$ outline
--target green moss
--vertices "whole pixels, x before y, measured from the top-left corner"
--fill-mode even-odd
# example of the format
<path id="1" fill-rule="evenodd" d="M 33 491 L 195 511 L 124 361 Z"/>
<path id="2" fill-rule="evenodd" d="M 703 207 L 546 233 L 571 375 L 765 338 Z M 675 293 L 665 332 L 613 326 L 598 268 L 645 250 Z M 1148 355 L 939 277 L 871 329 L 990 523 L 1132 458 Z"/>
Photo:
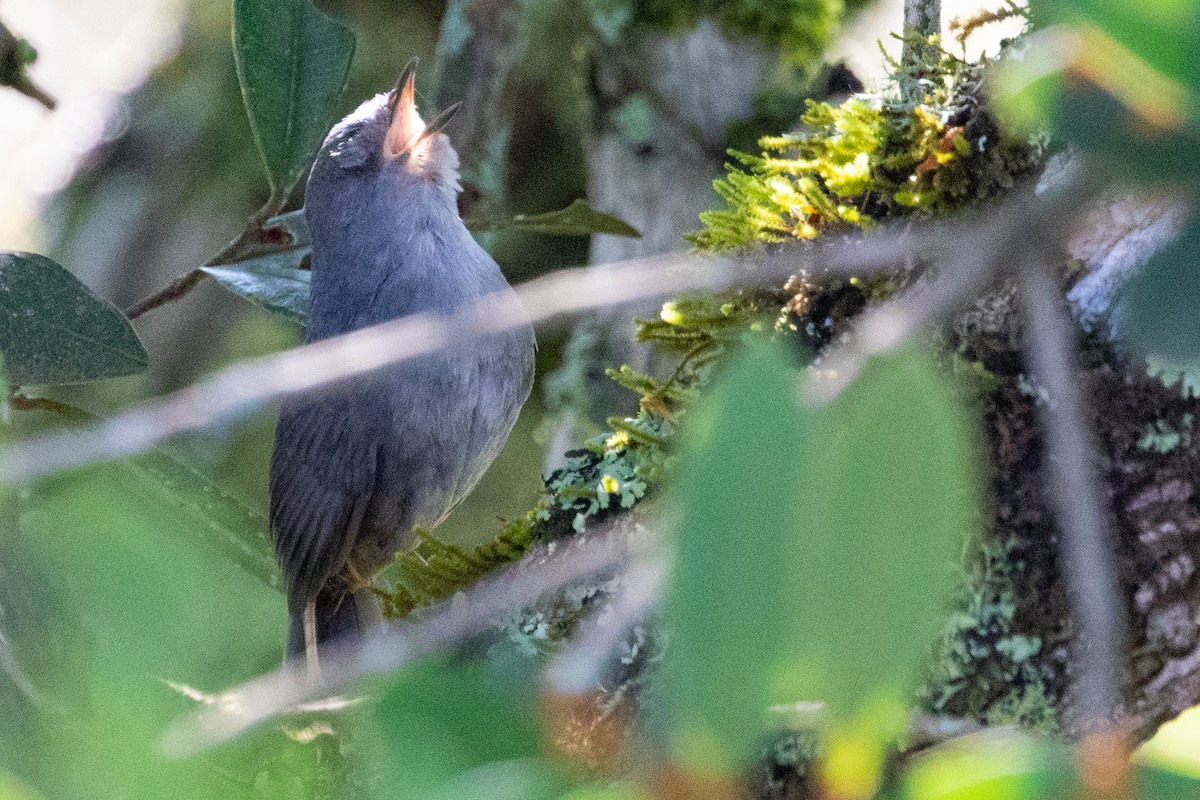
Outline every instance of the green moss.
<path id="1" fill-rule="evenodd" d="M 901 73 L 881 94 L 856 93 L 839 106 L 810 102 L 797 132 L 761 138 L 759 155 L 731 152 L 738 163 L 713 185 L 727 207 L 700 214 L 704 228 L 688 237 L 700 250 L 725 251 L 793 239 L 813 239 L 829 228 L 865 228 L 878 221 L 915 214 L 931 215 L 956 210 L 1008 188 L 1042 162 L 1042 144 L 1005 134 L 979 97 L 980 68 L 944 54 L 936 70 L 925 73 L 921 83 Z M 913 84 L 923 89 L 914 100 Z"/>

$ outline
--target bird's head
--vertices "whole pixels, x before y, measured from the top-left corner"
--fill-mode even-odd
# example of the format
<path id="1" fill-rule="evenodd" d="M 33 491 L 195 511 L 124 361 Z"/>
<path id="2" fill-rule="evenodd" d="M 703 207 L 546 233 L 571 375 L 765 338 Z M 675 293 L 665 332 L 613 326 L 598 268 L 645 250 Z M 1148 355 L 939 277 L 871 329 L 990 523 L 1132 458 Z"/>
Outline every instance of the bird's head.
<path id="1" fill-rule="evenodd" d="M 414 87 L 416 62 L 414 58 L 405 68 L 393 90 L 368 99 L 332 129 L 321 147 L 309 179 L 306 199 L 310 220 L 314 211 L 336 224 L 344 213 L 365 203 L 406 205 L 425 197 L 446 199 L 452 206 L 459 191 L 458 156 L 442 130 L 461 104 L 449 107 L 427 123 L 418 112 Z"/>

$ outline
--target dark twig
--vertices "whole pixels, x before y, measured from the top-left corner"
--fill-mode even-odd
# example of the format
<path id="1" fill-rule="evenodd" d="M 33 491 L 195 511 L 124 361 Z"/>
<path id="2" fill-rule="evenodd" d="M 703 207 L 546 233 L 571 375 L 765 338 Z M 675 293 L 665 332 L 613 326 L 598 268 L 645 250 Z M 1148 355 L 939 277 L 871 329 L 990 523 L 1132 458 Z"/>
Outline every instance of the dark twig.
<path id="1" fill-rule="evenodd" d="M 279 213 L 285 201 L 273 195 L 263 207 L 249 219 L 246 227 L 239 236 L 230 242 L 219 252 L 201 266 L 210 267 L 233 263 L 252 257 L 286 250 L 293 245 L 289 235 L 274 236 L 275 230 L 264 227 L 267 220 Z M 181 276 L 162 289 L 127 308 L 124 313 L 127 318 L 132 321 L 152 310 L 172 302 L 180 300 L 196 287 L 208 275 L 200 268 L 196 268 Z"/>
<path id="2" fill-rule="evenodd" d="M 1026 358 L 1031 372 L 1038 385 L 1046 390 L 1047 400 L 1039 404 L 1044 430 L 1050 505 L 1058 525 L 1062 568 L 1076 626 L 1076 674 L 1074 697 L 1081 733 L 1104 728 L 1121 703 L 1121 666 L 1124 662 L 1126 640 L 1124 611 L 1121 605 L 1114 537 L 1097 473 L 1096 448 L 1087 407 L 1079 382 L 1076 360 L 1076 328 L 1070 319 L 1057 281 L 1052 278 L 1046 253 L 1031 250 L 1021 275 L 1021 302 L 1027 334 Z"/>

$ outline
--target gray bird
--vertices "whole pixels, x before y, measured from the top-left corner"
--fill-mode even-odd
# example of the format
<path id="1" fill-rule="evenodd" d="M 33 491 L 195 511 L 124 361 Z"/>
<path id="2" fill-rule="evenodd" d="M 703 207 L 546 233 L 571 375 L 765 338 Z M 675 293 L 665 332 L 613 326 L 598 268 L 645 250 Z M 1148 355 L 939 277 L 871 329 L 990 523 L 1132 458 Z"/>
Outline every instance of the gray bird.
<path id="1" fill-rule="evenodd" d="M 357 636 L 380 614 L 370 581 L 410 539 L 413 526 L 434 527 L 469 493 L 502 448 L 531 389 L 535 348 L 533 330 L 529 326 L 469 341 L 431 356 L 378 371 L 320 394 L 290 400 L 281 407 L 270 474 L 270 518 L 278 559 L 285 574 L 290 619 L 288 656 L 305 654 L 314 665 L 317 645 Z M 452 312 L 496 292 L 512 292 L 496 263 L 469 234 L 457 212 L 458 158 L 442 130 L 454 108 L 425 125 L 417 111 L 414 92 L 414 59 L 393 91 L 369 99 L 332 129 L 322 145 L 307 183 L 305 213 L 313 240 L 311 302 L 306 340 L 313 342 L 410 314 Z"/>

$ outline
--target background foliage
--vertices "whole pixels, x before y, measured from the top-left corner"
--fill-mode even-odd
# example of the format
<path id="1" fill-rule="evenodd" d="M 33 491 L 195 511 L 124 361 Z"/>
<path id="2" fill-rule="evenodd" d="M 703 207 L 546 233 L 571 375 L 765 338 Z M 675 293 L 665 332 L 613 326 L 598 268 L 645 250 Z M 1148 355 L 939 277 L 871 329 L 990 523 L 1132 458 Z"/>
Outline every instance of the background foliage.
<path id="1" fill-rule="evenodd" d="M 115 461 L 0 490 L 0 798 L 219 796 L 589 798 L 782 796 L 875 797 L 1064 797 L 1105 788 L 1164 798 L 1196 794 L 1196 751 L 1153 750 L 1128 774 L 1063 735 L 1069 700 L 1050 667 L 1049 642 L 1019 631 L 1020 544 L 990 531 L 988 442 L 999 404 L 1036 406 L 1040 388 L 945 329 L 869 361 L 844 393 L 822 404 L 802 391 L 859 312 L 909 290 L 906 274 L 839 278 L 817 271 L 780 285 L 674 298 L 635 332 L 670 361 L 665 374 L 612 363 L 609 376 L 638 402 L 537 481 L 545 446 L 534 406 L 456 528 L 421 533 L 379 585 L 393 618 L 419 614 L 540 546 L 577 540 L 648 508 L 673 521 L 663 607 L 632 623 L 598 685 L 567 697 L 544 678 L 585 618 L 619 606 L 619 581 L 584 581 L 508 615 L 485 635 L 395 672 L 355 684 L 344 698 L 293 712 L 198 757 L 168 758 L 160 742 L 171 719 L 230 699 L 215 692 L 278 666 L 284 611 L 263 512 L 270 420 L 265 414 Z M 293 344 L 305 316 L 307 239 L 292 197 L 325 130 L 353 101 L 391 82 L 396 39 L 430 55 L 443 8 L 413 3 L 401 22 L 386 4 L 355 6 L 350 27 L 304 0 L 236 0 L 231 12 L 198 9 L 182 50 L 137 96 L 130 133 L 97 155 L 57 203 L 59 261 L 29 253 L 0 253 L 0 352 L 4 354 L 3 437 L 11 441 L 94 421 L 150 389 L 181 385 L 214 364 Z M 691 241 L 702 250 L 747 253 L 772 245 L 992 207 L 1043 166 L 1048 152 L 1072 148 L 1101 181 L 1137 180 L 1189 195 L 1196 110 L 1195 38 L 1168 35 L 1196 21 L 1191 3 L 1155 3 L 1139 14 L 1116 2 L 1046 3 L 1032 7 L 1033 30 L 993 62 L 971 64 L 926 39 L 873 91 L 811 105 L 731 165 Z M 509 134 L 503 201 L 470 221 L 514 277 L 582 259 L 581 235 L 638 233 L 583 203 L 580 130 L 588 113 L 585 58 L 563 68 L 554 98 L 574 97 Z M 169 262 L 249 303 L 194 295 L 202 321 L 161 308 L 154 336 L 77 280 L 69 269 L 86 245 L 97 199 L 130 177 L 165 173 L 162 208 L 119 248 L 125 271 L 210 203 L 229 236 L 246 231 L 198 274 L 189 271 L 219 248 L 172 246 Z M 823 0 L 782 3 L 588 3 L 585 35 L 573 10 L 555 2 L 514 5 L 531 39 L 569 20 L 572 43 L 681 33 L 712 17 L 721 32 L 772 48 L 796 87 L 808 87 L 846 10 Z M 1116 289 L 1110 328 L 1085 353 L 1145 381 L 1147 358 L 1173 403 L 1185 404 L 1195 362 L 1193 222 L 1182 236 Z M 911 706 L 956 714 L 955 725 L 1018 723 L 1054 739 L 1006 729 L 960 736 L 926 753 Z M 1151 424 L 1143 452 L 1172 453 L 1188 434 Z M 211 325 L 221 309 L 236 309 L 230 331 L 193 344 L 185 334 Z M 25 45 L 0 80 L 27 89 Z M 519 108 L 537 102 L 528 74 L 510 92 Z M 556 362 L 563 348 L 544 337 L 540 366 Z M 239 88 L 250 125 L 234 124 Z M 188 118 L 199 92 L 210 113 Z M 994 79 L 1002 115 L 982 87 Z"/>

